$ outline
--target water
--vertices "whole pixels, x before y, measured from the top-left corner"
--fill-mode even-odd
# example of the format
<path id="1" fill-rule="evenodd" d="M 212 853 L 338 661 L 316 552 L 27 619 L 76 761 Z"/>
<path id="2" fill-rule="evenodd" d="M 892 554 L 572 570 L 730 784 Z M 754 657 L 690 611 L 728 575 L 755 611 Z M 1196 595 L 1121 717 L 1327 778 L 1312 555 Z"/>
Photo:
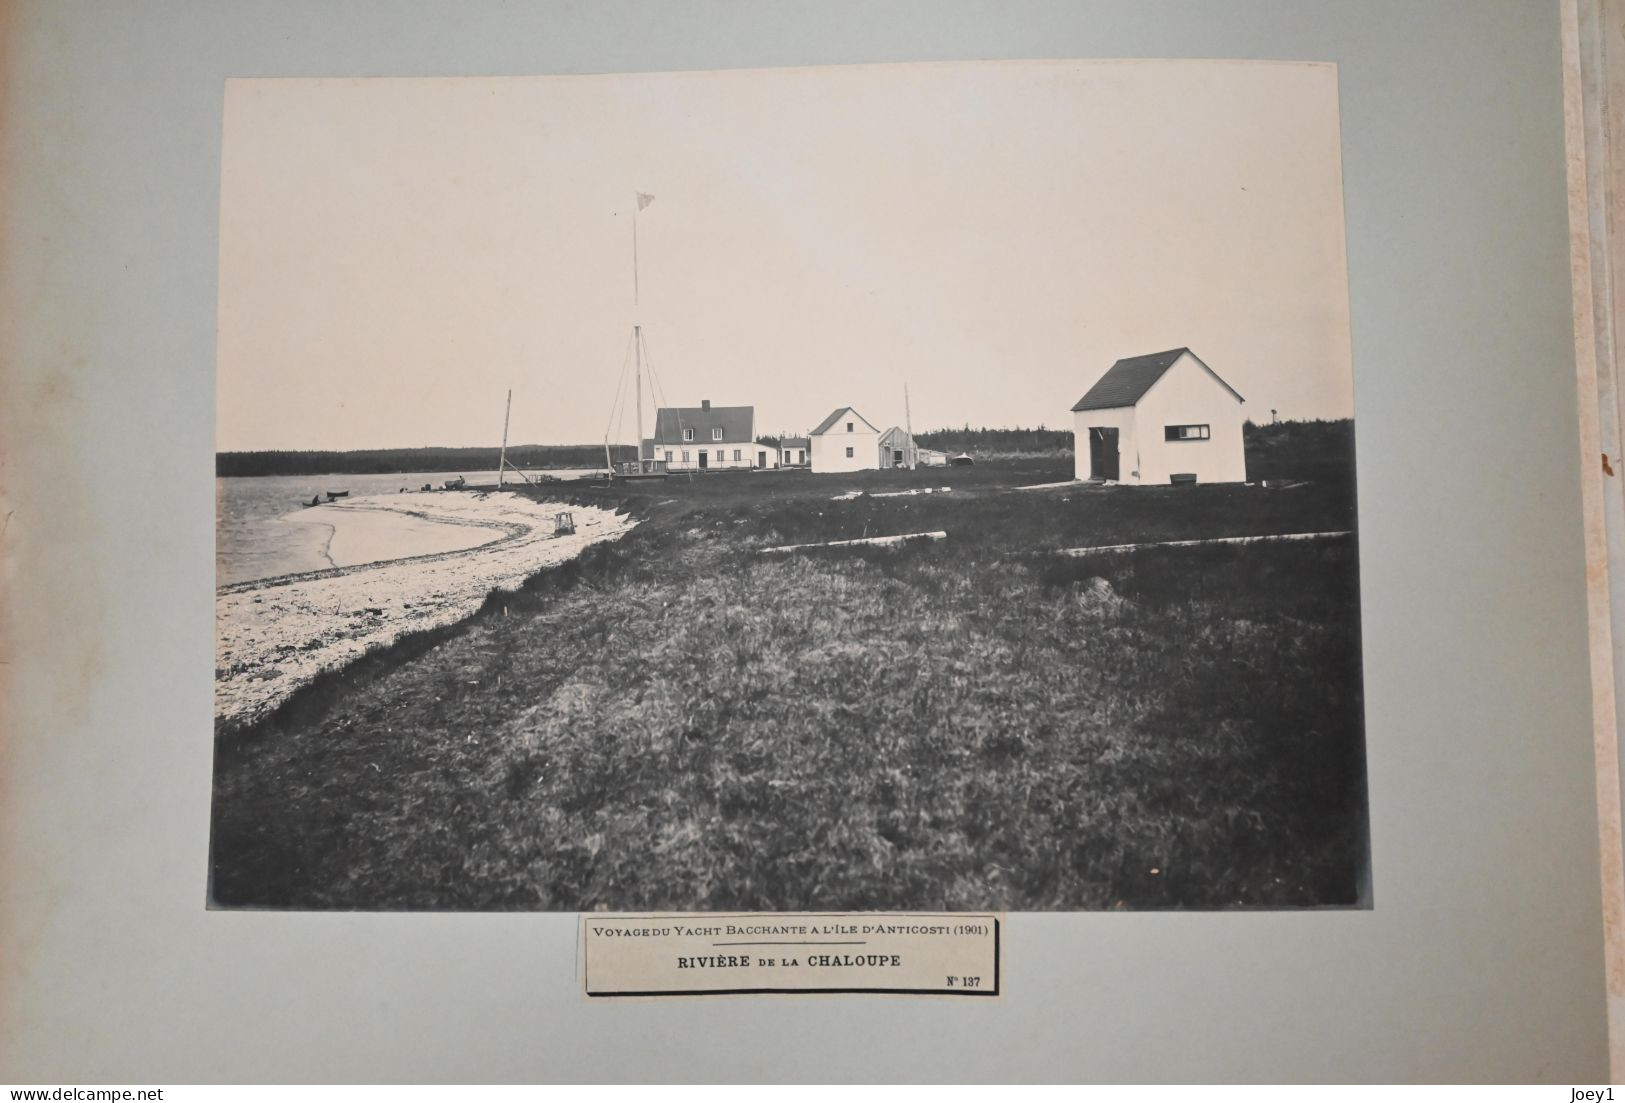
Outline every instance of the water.
<path id="1" fill-rule="evenodd" d="M 333 527 L 321 521 L 323 510 L 306 510 L 303 504 L 330 491 L 349 491 L 350 497 L 396 494 L 400 489 L 417 490 L 427 483 L 439 488 L 445 481 L 462 476 L 472 485 L 494 485 L 498 479 L 495 470 L 361 475 L 227 477 L 216 479 L 216 585 L 223 585 L 325 568 L 334 565 L 326 554 Z M 481 529 L 424 522 L 405 516 L 372 514 L 368 559 L 388 559 L 471 547 L 491 539 L 491 532 Z M 578 478 L 600 474 L 589 470 L 547 471 L 559 478 Z"/>

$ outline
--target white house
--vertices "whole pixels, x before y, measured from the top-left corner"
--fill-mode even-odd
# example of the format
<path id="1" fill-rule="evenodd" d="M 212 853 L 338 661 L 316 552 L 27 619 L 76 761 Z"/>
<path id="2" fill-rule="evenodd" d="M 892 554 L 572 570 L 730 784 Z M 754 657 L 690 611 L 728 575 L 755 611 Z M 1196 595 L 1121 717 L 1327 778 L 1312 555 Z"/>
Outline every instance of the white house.
<path id="1" fill-rule="evenodd" d="M 781 440 L 779 447 L 780 453 L 780 467 L 807 467 L 810 463 L 810 440 L 806 437 L 786 437 Z"/>
<path id="2" fill-rule="evenodd" d="M 849 406 L 835 410 L 809 434 L 811 467 L 813 472 L 844 472 L 872 469 L 879 467 L 879 445 L 880 431 Z"/>
<path id="3" fill-rule="evenodd" d="M 1186 347 L 1117 361 L 1073 407 L 1075 423 L 1075 477 L 1144 485 L 1178 482 L 1245 482 L 1246 474 L 1243 435 L 1243 397 Z"/>
<path id="4" fill-rule="evenodd" d="M 644 458 L 665 461 L 668 471 L 746 469 L 766 465 L 773 449 L 755 444 L 753 406 L 714 407 L 705 399 L 699 407 L 657 409 L 654 437 L 643 442 Z"/>

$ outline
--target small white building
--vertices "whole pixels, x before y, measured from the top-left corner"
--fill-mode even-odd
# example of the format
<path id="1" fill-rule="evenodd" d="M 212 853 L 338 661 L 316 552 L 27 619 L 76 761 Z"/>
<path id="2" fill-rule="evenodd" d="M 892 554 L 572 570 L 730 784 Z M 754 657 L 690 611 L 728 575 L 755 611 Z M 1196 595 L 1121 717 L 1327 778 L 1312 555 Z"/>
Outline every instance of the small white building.
<path id="1" fill-rule="evenodd" d="M 1075 426 L 1075 478 L 1147 485 L 1187 482 L 1245 482 L 1246 476 L 1243 430 L 1242 396 L 1186 347 L 1117 361 L 1073 407 Z"/>
<path id="2" fill-rule="evenodd" d="M 810 440 L 806 437 L 784 437 L 780 442 L 779 448 L 780 456 L 780 466 L 788 468 L 802 468 L 810 466 Z"/>
<path id="3" fill-rule="evenodd" d="M 880 431 L 849 406 L 834 411 L 809 434 L 811 468 L 813 472 L 846 472 L 879 468 L 879 447 Z"/>

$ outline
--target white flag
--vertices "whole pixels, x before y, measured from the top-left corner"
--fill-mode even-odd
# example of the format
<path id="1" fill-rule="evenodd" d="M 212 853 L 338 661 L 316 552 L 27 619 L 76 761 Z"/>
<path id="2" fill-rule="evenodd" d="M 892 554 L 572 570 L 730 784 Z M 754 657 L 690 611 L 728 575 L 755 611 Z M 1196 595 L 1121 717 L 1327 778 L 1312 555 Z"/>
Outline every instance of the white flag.
<path id="1" fill-rule="evenodd" d="M 644 193 L 636 192 L 637 206 L 640 212 L 654 201 L 654 196 Z"/>

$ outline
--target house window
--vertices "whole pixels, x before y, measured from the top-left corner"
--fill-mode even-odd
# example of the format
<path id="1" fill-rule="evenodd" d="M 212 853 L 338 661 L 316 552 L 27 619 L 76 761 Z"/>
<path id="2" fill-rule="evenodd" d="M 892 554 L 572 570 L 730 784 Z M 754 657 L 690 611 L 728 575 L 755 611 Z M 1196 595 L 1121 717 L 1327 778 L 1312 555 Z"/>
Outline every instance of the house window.
<path id="1" fill-rule="evenodd" d="M 737 462 L 742 460 L 742 449 L 733 449 L 733 460 Z"/>
<path id="2" fill-rule="evenodd" d="M 854 430 L 854 422 L 846 422 L 846 431 L 851 434 Z"/>
<path id="3" fill-rule="evenodd" d="M 665 450 L 664 455 L 665 460 L 668 464 L 672 461 L 673 457 L 673 452 L 670 450 Z"/>
<path id="4" fill-rule="evenodd" d="M 1175 425 L 1165 426 L 1165 441 L 1175 441 L 1206 440 L 1210 439 L 1210 426 L 1205 424 L 1197 425 Z"/>
<path id="5" fill-rule="evenodd" d="M 713 441 L 721 441 L 723 438 L 723 429 L 720 427 L 715 427 L 712 431 L 712 437 Z"/>
<path id="6" fill-rule="evenodd" d="M 681 458 L 683 462 L 688 462 L 690 458 L 689 450 L 685 449 L 681 451 Z"/>
<path id="7" fill-rule="evenodd" d="M 685 442 L 694 440 L 694 430 L 691 428 L 687 428 L 683 430 L 683 439 Z"/>
<path id="8" fill-rule="evenodd" d="M 854 449 L 851 447 L 847 447 L 845 450 L 845 454 L 847 458 L 854 458 Z"/>

